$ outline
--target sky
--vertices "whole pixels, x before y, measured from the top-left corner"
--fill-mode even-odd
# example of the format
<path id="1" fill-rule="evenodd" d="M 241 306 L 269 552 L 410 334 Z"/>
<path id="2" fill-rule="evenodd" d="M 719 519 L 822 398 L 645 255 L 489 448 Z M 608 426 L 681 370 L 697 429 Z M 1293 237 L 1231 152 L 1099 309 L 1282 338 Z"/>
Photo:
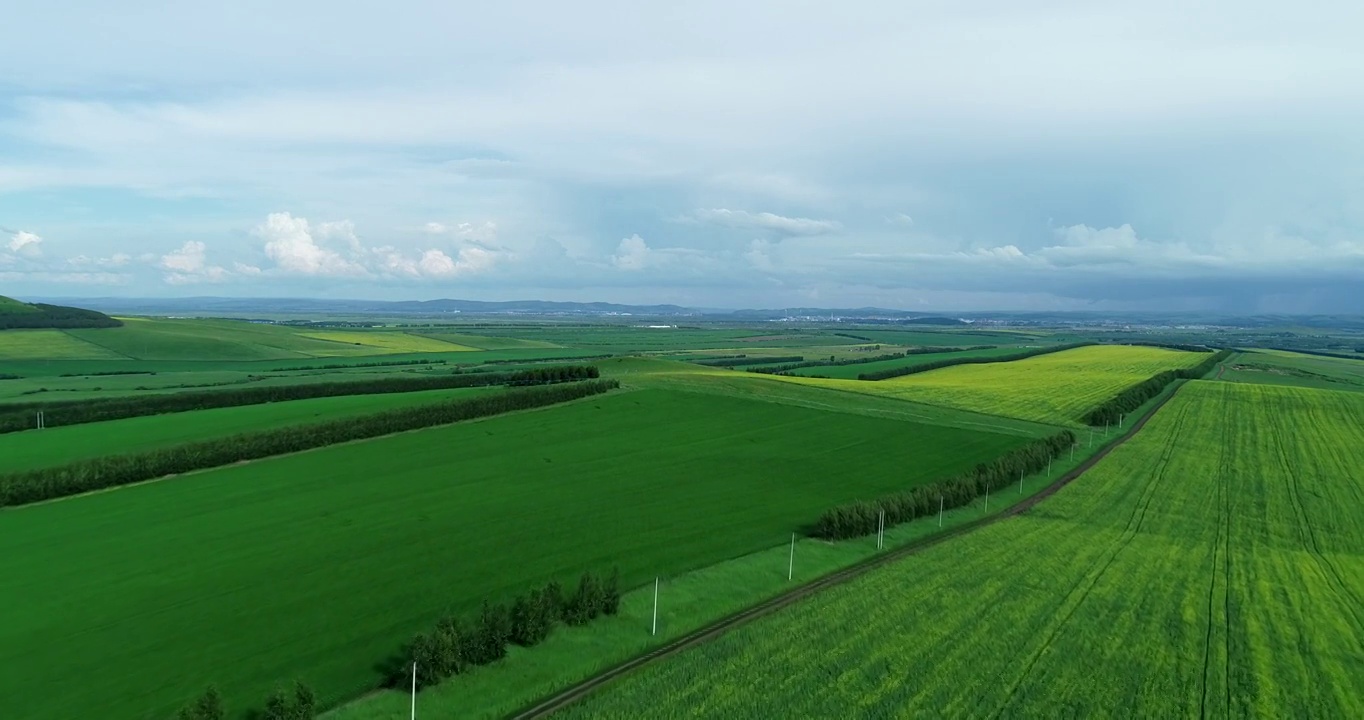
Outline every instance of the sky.
<path id="1" fill-rule="evenodd" d="M 1204 310 L 1253 313 L 1364 312 L 1364 4 L 1353 2 L 1010 0 L 579 2 L 125 2 L 18 1 L 7 4 L 0 53 L 0 293 L 24 297 L 199 296 L 601 301 L 718 307 L 875 306 L 914 310 Z"/>

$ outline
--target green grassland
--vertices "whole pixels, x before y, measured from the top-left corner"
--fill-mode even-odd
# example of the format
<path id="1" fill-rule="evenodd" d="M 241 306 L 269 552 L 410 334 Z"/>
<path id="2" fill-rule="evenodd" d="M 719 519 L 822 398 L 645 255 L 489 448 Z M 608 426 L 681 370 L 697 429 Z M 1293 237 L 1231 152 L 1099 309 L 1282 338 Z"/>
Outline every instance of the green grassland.
<path id="1" fill-rule="evenodd" d="M 997 347 L 985 350 L 971 350 L 956 352 L 921 354 L 888 360 L 839 366 L 823 366 L 800 368 L 791 371 L 787 374 L 808 377 L 821 377 L 837 379 L 856 380 L 860 374 L 917 366 L 949 359 L 968 358 L 989 358 L 1018 353 L 1022 350 L 1019 345 Z"/>
<path id="2" fill-rule="evenodd" d="M 1081 415 L 1117 393 L 1164 370 L 1192 367 L 1209 357 L 1205 354 L 1137 346 L 1090 346 L 1009 362 L 955 366 L 887 380 L 873 382 L 779 376 L 778 380 L 814 385 L 819 387 L 872 394 L 1060 425 L 1079 426 Z"/>
<path id="3" fill-rule="evenodd" d="M 37 308 L 17 300 L 4 296 L 0 296 L 0 314 L 23 313 L 31 313 L 38 312 Z"/>
<path id="4" fill-rule="evenodd" d="M 1357 717 L 1364 713 L 1364 677 L 1358 666 L 1360 637 L 1364 637 L 1364 528 L 1357 519 L 1364 492 L 1356 477 L 1364 458 L 1364 398 L 1353 393 L 1191 381 L 1143 431 L 1081 478 L 1033 511 L 915 555 L 628 677 L 558 716 L 568 719 L 640 717 L 839 717 L 855 706 L 862 716 L 1161 717 Z"/>
<path id="5" fill-rule="evenodd" d="M 0 434 L 0 453 L 5 471 L 20 471 L 98 457 L 133 453 L 182 444 L 297 425 L 304 425 L 502 391 L 501 387 L 486 387 L 384 394 L 331 397 L 156 415 L 14 433 Z"/>
<path id="6" fill-rule="evenodd" d="M 1242 353 L 1226 364 L 1219 377 L 1223 381 L 1233 382 L 1278 385 L 1361 392 L 1364 388 L 1364 359 L 1332 358 L 1266 349 Z"/>
<path id="7" fill-rule="evenodd" d="M 632 391 L 564 406 L 345 445 L 0 513 L 0 573 L 23 603 L 8 609 L 0 630 L 0 688 L 7 718 L 79 717 L 96 707 L 104 718 L 164 718 L 209 682 L 218 683 L 236 709 L 258 706 L 275 683 L 299 677 L 314 685 L 329 704 L 361 694 L 380 680 L 374 665 L 444 611 L 469 612 L 484 598 L 503 599 L 554 576 L 565 580 L 580 570 L 619 565 L 627 587 L 769 547 L 832 504 L 947 476 L 1019 446 L 1026 438 L 659 387 Z M 57 675 L 81 678 L 58 693 L 31 692 Z"/>

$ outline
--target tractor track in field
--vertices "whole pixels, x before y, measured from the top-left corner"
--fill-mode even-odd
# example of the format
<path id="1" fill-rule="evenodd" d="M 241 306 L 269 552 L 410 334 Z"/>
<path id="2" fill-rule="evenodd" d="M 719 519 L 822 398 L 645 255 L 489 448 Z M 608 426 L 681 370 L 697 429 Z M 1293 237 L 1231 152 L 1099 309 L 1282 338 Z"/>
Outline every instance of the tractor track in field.
<path id="1" fill-rule="evenodd" d="M 916 541 L 819 578 L 775 597 L 698 629 L 544 699 L 531 706 L 507 716 L 513 720 L 531 720 L 548 717 L 617 679 L 643 667 L 714 639 L 729 631 L 794 604 L 821 591 L 850 581 L 880 567 L 951 539 L 1026 512 L 1092 468 L 1114 450 L 1135 436 L 1158 411 L 1179 392 L 1180 385 L 1163 398 L 1116 440 L 1032 496 L 997 514 L 969 522 L 933 536 Z"/>

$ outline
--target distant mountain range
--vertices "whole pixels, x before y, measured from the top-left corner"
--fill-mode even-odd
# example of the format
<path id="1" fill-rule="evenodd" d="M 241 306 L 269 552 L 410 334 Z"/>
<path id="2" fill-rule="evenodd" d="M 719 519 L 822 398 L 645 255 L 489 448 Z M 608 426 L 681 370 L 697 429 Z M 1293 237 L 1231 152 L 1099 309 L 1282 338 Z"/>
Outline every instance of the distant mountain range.
<path id="1" fill-rule="evenodd" d="M 1284 315 L 1233 316 L 1216 313 L 979 311 L 946 313 L 931 313 L 871 307 L 834 309 L 807 307 L 759 309 L 692 308 L 669 304 L 635 305 L 598 302 L 557 302 L 533 300 L 498 302 L 451 299 L 419 301 L 337 300 L 297 298 L 235 298 L 213 297 L 166 298 L 28 298 L 27 301 L 88 308 L 110 314 L 232 317 L 258 319 L 369 317 L 391 316 L 412 319 L 449 320 L 454 316 L 493 318 L 600 318 L 623 317 L 665 320 L 670 324 L 694 320 L 744 322 L 794 320 L 838 320 L 863 324 L 926 325 L 954 326 L 976 323 L 1045 326 L 1071 325 L 1102 326 L 1121 331 L 1124 325 L 1155 327 L 1207 327 L 1324 328 L 1364 330 L 1364 317 L 1341 315 L 1288 316 Z"/>
<path id="2" fill-rule="evenodd" d="M 295 298 L 246 298 L 190 297 L 181 298 L 53 298 L 45 301 L 69 303 L 114 314 L 246 316 L 271 315 L 392 315 L 435 318 L 457 315 L 582 316 L 586 317 L 635 316 L 655 318 L 721 318 L 737 320 L 772 320 L 786 318 L 832 318 L 847 317 L 897 319 L 932 324 L 961 324 L 959 319 L 877 308 L 862 308 L 846 310 L 813 308 L 792 308 L 749 310 L 730 310 L 682 307 L 677 305 L 632 305 L 598 302 L 558 302 L 531 300 L 499 302 L 447 299 L 423 301 L 330 300 Z"/>

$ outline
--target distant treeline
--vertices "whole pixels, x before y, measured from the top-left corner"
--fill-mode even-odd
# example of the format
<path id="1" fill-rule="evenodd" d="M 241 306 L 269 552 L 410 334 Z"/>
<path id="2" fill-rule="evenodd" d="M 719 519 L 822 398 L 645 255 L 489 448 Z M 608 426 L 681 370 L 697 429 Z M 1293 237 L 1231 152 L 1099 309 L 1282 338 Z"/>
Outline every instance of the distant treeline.
<path id="1" fill-rule="evenodd" d="M 63 329 L 120 327 L 124 323 L 96 311 L 37 303 L 30 305 L 37 311 L 29 312 L 20 312 L 0 313 L 0 330 L 11 329 L 42 329 L 46 328 Z"/>
<path id="2" fill-rule="evenodd" d="M 797 369 L 812 367 L 833 367 L 887 361 L 917 355 L 986 350 L 996 348 L 990 344 L 965 348 L 955 347 L 929 347 L 915 348 L 900 352 L 864 357 L 836 360 L 832 357 L 828 360 L 815 360 L 770 367 L 758 368 L 749 368 L 749 372 L 781 375 Z"/>
<path id="3" fill-rule="evenodd" d="M 957 365 L 1011 362 L 1051 353 L 1068 350 L 1095 344 L 1091 342 L 1080 342 L 1054 346 L 1036 348 L 1005 355 L 982 357 L 966 357 L 948 358 L 905 367 L 887 369 L 870 373 L 859 374 L 858 380 L 869 381 L 876 381 L 920 373 Z"/>
<path id="4" fill-rule="evenodd" d="M 1197 379 L 1205 376 L 1234 353 L 1230 350 L 1223 350 L 1214 354 L 1196 366 L 1186 369 L 1163 371 L 1142 382 L 1128 388 L 1085 415 L 1082 421 L 1091 426 L 1102 426 L 1118 424 L 1123 416 L 1137 409 L 1146 402 L 1160 394 L 1168 385 L 1178 379 Z"/>
<path id="5" fill-rule="evenodd" d="M 35 411 L 43 411 L 45 427 L 54 427 L 168 413 L 327 397 L 395 393 L 501 385 L 523 385 L 542 384 L 598 378 L 596 366 L 564 366 L 524 371 L 497 373 L 466 373 L 411 377 L 385 377 L 343 382 L 317 383 L 245 388 L 232 390 L 137 396 L 88 400 L 0 405 L 0 434 L 33 428 Z"/>
<path id="6" fill-rule="evenodd" d="M 837 540 L 870 535 L 877 531 L 880 512 L 884 510 L 886 527 L 938 513 L 941 509 L 951 509 L 966 505 L 989 490 L 997 490 L 1018 482 L 1020 476 L 1039 472 L 1076 443 L 1075 435 L 1067 430 L 1046 438 L 1036 440 L 989 463 L 978 464 L 975 469 L 952 479 L 921 486 L 870 501 L 860 501 L 838 506 L 826 511 L 815 524 L 813 535 L 824 539 Z"/>
<path id="7" fill-rule="evenodd" d="M 403 366 L 440 365 L 446 364 L 446 360 L 419 359 L 421 360 L 389 361 L 381 361 L 345 364 L 338 363 L 308 366 L 298 366 L 274 368 L 274 372 L 300 371 L 380 367 Z"/>
<path id="8" fill-rule="evenodd" d="M 798 363 L 806 359 L 802 356 L 755 357 L 740 356 L 736 357 L 699 359 L 690 361 L 696 364 L 714 367 L 738 367 L 763 364 L 790 363 Z"/>
<path id="9" fill-rule="evenodd" d="M 1205 345 L 1185 344 L 1157 342 L 1137 341 L 1128 341 L 1120 344 L 1136 346 L 1154 347 L 1180 351 L 1202 353 L 1210 353 L 1215 351 L 1214 349 Z"/>
<path id="10" fill-rule="evenodd" d="M 59 466 L 0 475 L 0 506 L 21 505 L 193 471 L 379 436 L 556 404 L 603 393 L 620 385 L 615 380 L 594 380 L 585 382 L 547 387 L 517 389 L 497 394 L 448 401 L 310 425 L 304 425 L 238 435 L 133 454 L 94 458 Z"/>
<path id="11" fill-rule="evenodd" d="M 1268 348 L 1268 349 L 1322 357 L 1342 359 L 1359 360 L 1364 360 L 1364 357 L 1335 353 L 1329 351 L 1285 348 L 1277 348 Z M 1355 348 L 1356 353 L 1364 353 L 1364 347 Z M 1254 350 L 1254 347 L 1249 350 Z"/>

